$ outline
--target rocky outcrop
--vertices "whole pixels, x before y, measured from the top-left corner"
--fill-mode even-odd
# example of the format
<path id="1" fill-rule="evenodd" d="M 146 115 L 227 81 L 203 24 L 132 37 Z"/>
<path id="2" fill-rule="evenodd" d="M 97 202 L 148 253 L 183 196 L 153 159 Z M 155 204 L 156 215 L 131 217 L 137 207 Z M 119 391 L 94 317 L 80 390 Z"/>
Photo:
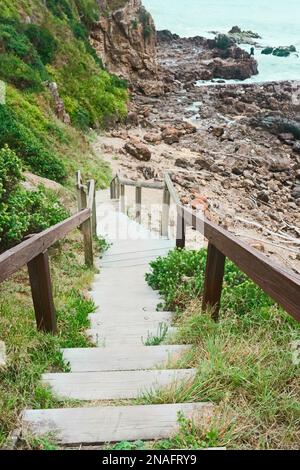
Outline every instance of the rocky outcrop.
<path id="1" fill-rule="evenodd" d="M 191 38 L 179 38 L 168 31 L 158 32 L 158 59 L 165 73 L 165 77 L 169 76 L 169 83 L 173 78 L 174 83 L 179 82 L 184 88 L 189 89 L 194 86 L 195 82 L 202 80 L 204 81 L 216 79 L 225 80 L 229 79 L 242 80 L 246 79 L 258 73 L 258 68 L 256 60 L 232 41 L 224 42 L 220 36 L 213 40 L 208 39 L 198 36 Z"/>
<path id="2" fill-rule="evenodd" d="M 57 82 L 49 82 L 48 85 L 52 98 L 54 102 L 54 106 L 56 115 L 62 122 L 69 125 L 71 124 L 71 120 L 70 115 L 66 112 L 64 103 L 59 94 Z"/>
<path id="3" fill-rule="evenodd" d="M 132 0 L 116 2 L 117 7 L 111 10 L 111 3 L 106 0 L 99 0 L 103 13 L 99 20 L 94 27 L 90 35 L 91 44 L 96 50 L 98 55 L 102 60 L 104 65 L 109 71 L 127 80 L 132 88 L 148 96 L 160 96 L 164 91 L 164 84 L 159 78 L 159 71 L 156 58 L 156 30 L 152 17 L 145 9 L 142 4 L 141 0 Z"/>

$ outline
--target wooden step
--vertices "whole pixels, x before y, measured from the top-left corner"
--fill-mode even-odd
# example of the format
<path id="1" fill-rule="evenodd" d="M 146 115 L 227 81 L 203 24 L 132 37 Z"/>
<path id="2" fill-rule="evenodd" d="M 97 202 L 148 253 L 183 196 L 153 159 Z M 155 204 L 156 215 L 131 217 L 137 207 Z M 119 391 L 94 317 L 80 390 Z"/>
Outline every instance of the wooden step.
<path id="1" fill-rule="evenodd" d="M 105 314 L 90 314 L 89 318 L 91 326 L 91 329 L 99 329 L 116 328 L 116 324 L 119 328 L 124 327 L 124 329 L 133 328 L 143 328 L 146 333 L 150 327 L 152 329 L 157 329 L 161 323 L 162 324 L 171 325 L 173 317 L 172 313 L 166 312 L 156 312 L 149 314 L 142 312 L 134 316 L 132 315 L 126 315 L 122 314 L 121 316 L 112 315 L 109 311 Z"/>
<path id="2" fill-rule="evenodd" d="M 149 370 L 129 371 L 66 373 L 52 373 L 43 375 L 43 382 L 50 386 L 59 399 L 65 399 L 86 400 L 90 401 L 99 400 L 126 399 L 131 399 L 136 398 L 145 393 L 167 387 L 172 386 L 176 386 L 185 381 L 192 381 L 196 374 L 196 369 L 179 369 L 177 370 Z"/>
<path id="3" fill-rule="evenodd" d="M 38 437 L 54 435 L 59 443 L 63 445 L 76 445 L 85 444 L 94 445 L 111 442 L 166 439 L 171 437 L 179 430 L 178 419 L 179 413 L 183 413 L 186 418 L 195 420 L 199 427 L 206 426 L 213 414 L 213 405 L 205 403 L 198 403 L 188 404 L 174 404 L 160 405 L 82 408 L 35 410 L 26 410 L 23 414 L 23 434 L 27 431 Z"/>
<path id="4" fill-rule="evenodd" d="M 142 346 L 146 343 L 148 338 L 156 336 L 159 334 L 159 326 L 150 326 L 146 327 L 142 325 L 131 326 L 130 328 L 122 326 L 109 326 L 102 328 L 90 329 L 86 330 L 86 334 L 97 347 L 110 347 L 115 346 L 124 347 L 128 345 Z M 170 343 L 169 338 L 174 336 L 177 331 L 177 327 L 168 327 L 168 331 L 165 339 L 162 343 L 166 344 Z"/>
<path id="5" fill-rule="evenodd" d="M 119 346 L 112 348 L 97 348 L 75 349 L 63 349 L 62 351 L 64 360 L 70 365 L 72 372 L 90 372 L 111 371 L 134 370 L 145 370 L 166 366 L 170 363 L 180 359 L 180 357 L 190 350 L 190 346 L 130 346 L 125 348 Z"/>

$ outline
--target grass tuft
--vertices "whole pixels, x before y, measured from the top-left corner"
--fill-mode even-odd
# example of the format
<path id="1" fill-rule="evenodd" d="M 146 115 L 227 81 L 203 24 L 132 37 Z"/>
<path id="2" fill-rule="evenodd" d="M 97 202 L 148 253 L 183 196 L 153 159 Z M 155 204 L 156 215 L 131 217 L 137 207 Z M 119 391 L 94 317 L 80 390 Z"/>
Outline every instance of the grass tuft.
<path id="1" fill-rule="evenodd" d="M 24 269 L 0 286 L 0 339 L 4 341 L 6 345 L 8 359 L 6 367 L 0 371 L 0 447 L 4 444 L 9 434 L 18 427 L 20 412 L 25 408 L 35 409 L 67 406 L 74 406 L 74 402 L 62 402 L 57 400 L 48 388 L 42 386 L 40 382 L 41 375 L 45 372 L 69 371 L 68 364 L 64 363 L 61 352 L 61 348 L 75 347 L 89 347 L 93 346 L 85 335 L 85 331 L 89 324 L 88 315 L 95 310 L 95 305 L 83 292 L 88 289 L 94 275 L 94 271 L 84 267 L 84 257 L 81 236 L 77 232 L 50 250 L 51 270 L 55 304 L 57 312 L 58 334 L 55 336 L 38 332 L 36 327 L 27 273 Z"/>
<path id="2" fill-rule="evenodd" d="M 204 249 L 199 252 L 176 251 L 164 258 L 160 258 L 151 263 L 152 271 L 147 277 L 150 285 L 160 291 L 167 307 L 177 311 L 177 323 L 178 329 L 175 342 L 182 344 L 192 344 L 192 349 L 178 362 L 177 367 L 192 367 L 197 369 L 196 379 L 190 382 L 141 397 L 138 403 L 153 404 L 191 402 L 211 402 L 215 404 L 215 416 L 208 430 L 201 429 L 189 422 L 182 422 L 180 431 L 173 439 L 156 443 L 156 448 L 202 448 L 204 443 L 213 446 L 223 446 L 236 449 L 298 449 L 300 444 L 300 367 L 293 362 L 292 351 L 292 343 L 300 339 L 300 325 L 281 309 L 261 290 L 256 286 L 231 263 L 227 263 L 226 269 L 220 321 L 216 323 L 208 312 L 204 313 L 201 308 L 201 296 L 204 278 L 206 253 Z"/>

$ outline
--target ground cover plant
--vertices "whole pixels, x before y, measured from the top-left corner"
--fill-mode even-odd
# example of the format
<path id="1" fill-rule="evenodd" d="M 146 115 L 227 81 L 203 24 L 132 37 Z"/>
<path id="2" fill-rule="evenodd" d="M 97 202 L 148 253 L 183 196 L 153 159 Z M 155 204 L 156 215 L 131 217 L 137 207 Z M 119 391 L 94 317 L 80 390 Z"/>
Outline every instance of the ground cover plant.
<path id="1" fill-rule="evenodd" d="M 283 311 L 260 289 L 256 286 L 229 261 L 226 265 L 220 320 L 216 322 L 212 319 L 211 312 L 204 313 L 201 309 L 201 297 L 204 279 L 206 250 L 199 251 L 175 250 L 151 263 L 152 272 L 147 276 L 148 283 L 162 294 L 165 308 L 176 310 L 178 332 L 173 343 L 192 344 L 192 350 L 176 365 L 182 367 L 195 367 L 197 371 L 196 379 L 192 382 L 180 387 L 141 397 L 140 403 L 163 403 L 207 401 L 215 404 L 215 416 L 207 427 L 199 428 L 194 423 L 180 419 L 180 432 L 172 439 L 155 443 L 154 448 L 197 448 L 211 446 L 225 446 L 229 448 L 264 449 L 298 449 L 300 441 L 300 379 L 300 366 L 293 362 L 292 343 L 300 339 L 300 325 Z"/>

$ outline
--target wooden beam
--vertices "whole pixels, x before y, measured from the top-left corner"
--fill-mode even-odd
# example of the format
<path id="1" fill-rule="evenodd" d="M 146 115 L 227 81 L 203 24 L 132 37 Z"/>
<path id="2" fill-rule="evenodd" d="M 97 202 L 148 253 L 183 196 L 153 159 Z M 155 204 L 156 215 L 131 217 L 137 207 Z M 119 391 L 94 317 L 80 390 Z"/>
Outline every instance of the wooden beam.
<path id="1" fill-rule="evenodd" d="M 185 234 L 186 226 L 184 218 L 184 213 L 183 208 L 178 206 L 177 209 L 177 216 L 176 235 L 176 247 L 181 249 L 185 248 Z"/>
<path id="2" fill-rule="evenodd" d="M 193 225 L 204 235 L 206 239 L 228 258 L 232 261 L 251 279 L 274 300 L 286 310 L 291 315 L 300 323 L 300 276 L 295 274 L 276 264 L 273 260 L 262 254 L 236 237 L 236 236 L 205 218 L 193 213 Z M 190 211 L 184 208 L 185 213 Z"/>
<path id="3" fill-rule="evenodd" d="M 86 220 L 90 218 L 91 212 L 89 209 L 85 209 L 62 222 L 38 234 L 34 235 L 30 238 L 0 255 L 0 282 L 2 282 L 28 263 L 37 256 L 45 251 L 56 242 L 64 238 L 69 232 L 82 225 Z"/>
<path id="4" fill-rule="evenodd" d="M 174 203 L 180 205 L 180 200 L 179 198 L 176 190 L 171 179 L 171 177 L 169 173 L 165 174 L 165 184 L 166 184 L 171 197 Z"/>
<path id="5" fill-rule="evenodd" d="M 139 224 L 141 223 L 142 213 L 142 188 L 140 187 L 136 187 L 136 220 Z"/>
<path id="6" fill-rule="evenodd" d="M 92 221 L 90 216 L 81 226 L 83 236 L 84 238 L 84 244 L 85 262 L 86 266 L 91 267 L 93 267 L 94 263 L 93 254 L 93 244 L 92 225 Z"/>
<path id="7" fill-rule="evenodd" d="M 203 302 L 202 306 L 203 310 L 211 309 L 213 317 L 216 321 L 218 319 L 221 300 L 223 281 L 225 266 L 225 260 L 226 258 L 223 253 L 218 250 L 215 246 L 209 243 L 208 247 L 206 268 L 204 288 L 203 298 Z"/>
<path id="8" fill-rule="evenodd" d="M 163 193 L 163 207 L 162 211 L 161 228 L 161 236 L 166 237 L 170 236 L 169 235 L 169 224 L 170 204 L 170 193 L 166 184 Z"/>
<path id="9" fill-rule="evenodd" d="M 125 185 L 121 183 L 120 186 L 120 198 L 121 208 L 121 212 L 124 213 L 126 212 L 125 195 Z"/>
<path id="10" fill-rule="evenodd" d="M 30 281 L 36 320 L 38 330 L 56 334 L 56 317 L 53 299 L 51 280 L 50 273 L 48 252 L 46 251 L 36 257 L 28 263 L 28 269 Z"/>
<path id="11" fill-rule="evenodd" d="M 156 189 L 160 190 L 164 189 L 164 183 L 158 182 L 137 181 L 130 180 L 123 178 L 118 177 L 118 180 L 121 185 L 128 186 L 138 187 L 152 189 Z"/>

